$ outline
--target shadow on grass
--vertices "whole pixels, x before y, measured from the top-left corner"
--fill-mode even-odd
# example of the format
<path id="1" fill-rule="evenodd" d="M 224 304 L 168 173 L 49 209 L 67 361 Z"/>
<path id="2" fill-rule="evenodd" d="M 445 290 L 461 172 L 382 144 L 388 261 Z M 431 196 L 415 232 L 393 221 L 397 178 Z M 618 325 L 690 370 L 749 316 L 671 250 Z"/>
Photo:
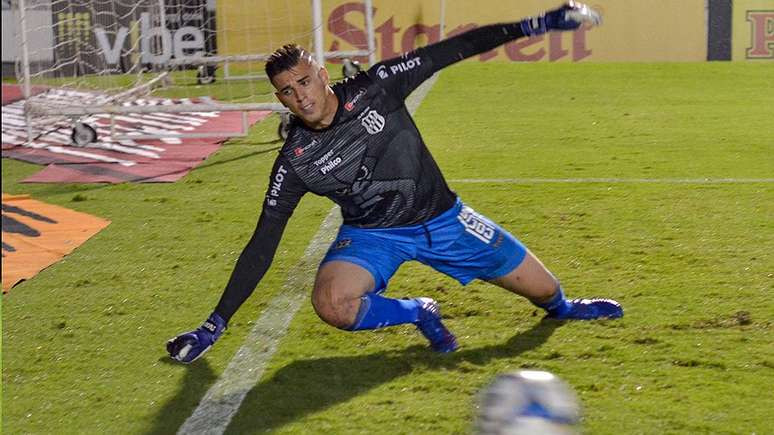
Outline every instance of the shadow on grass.
<path id="1" fill-rule="evenodd" d="M 256 386 L 250 391 L 228 427 L 227 433 L 257 433 L 271 430 L 310 414 L 348 400 L 382 384 L 411 373 L 414 367 L 420 366 L 430 369 L 453 369 L 464 362 L 482 365 L 492 360 L 503 358 L 511 358 L 542 345 L 562 323 L 554 321 L 541 321 L 528 330 L 517 334 L 503 344 L 462 350 L 452 354 L 442 355 L 432 353 L 422 346 L 413 346 L 399 352 L 381 352 L 368 355 L 299 360 L 290 363 Z"/>
<path id="2" fill-rule="evenodd" d="M 146 431 L 144 435 L 166 435 L 176 433 L 188 417 L 192 414 L 207 391 L 217 381 L 217 376 L 210 366 L 206 359 L 201 359 L 187 367 L 179 390 L 173 399 L 168 402 L 158 411 L 151 424 L 151 428 Z M 181 365 L 165 356 L 159 360 L 164 364 Z M 115 432 L 122 432 L 121 428 L 115 428 Z"/>

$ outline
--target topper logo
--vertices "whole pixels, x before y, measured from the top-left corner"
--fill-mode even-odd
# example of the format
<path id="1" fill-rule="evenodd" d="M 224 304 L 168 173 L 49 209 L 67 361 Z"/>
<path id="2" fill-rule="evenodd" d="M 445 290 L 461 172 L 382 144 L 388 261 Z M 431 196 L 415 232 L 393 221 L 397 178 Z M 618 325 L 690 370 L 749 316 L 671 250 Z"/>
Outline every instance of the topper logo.
<path id="1" fill-rule="evenodd" d="M 420 57 L 415 57 L 415 58 L 390 66 L 390 70 L 393 75 L 399 72 L 406 72 L 416 67 L 417 66 L 421 65 Z"/>
<path id="2" fill-rule="evenodd" d="M 332 155 L 334 151 L 335 150 L 329 150 L 329 151 L 324 154 L 324 155 L 313 162 L 315 166 L 319 166 L 322 165 L 328 161 Z"/>

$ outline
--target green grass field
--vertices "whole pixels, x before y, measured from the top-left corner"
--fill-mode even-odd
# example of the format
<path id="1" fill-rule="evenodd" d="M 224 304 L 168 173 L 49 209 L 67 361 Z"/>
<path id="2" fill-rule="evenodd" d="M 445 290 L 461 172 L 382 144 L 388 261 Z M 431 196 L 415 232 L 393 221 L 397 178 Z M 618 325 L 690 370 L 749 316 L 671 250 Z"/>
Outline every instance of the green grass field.
<path id="1" fill-rule="evenodd" d="M 470 433 L 478 391 L 498 373 L 527 367 L 552 371 L 574 386 L 584 409 L 582 432 L 590 434 L 763 434 L 772 432 L 774 361 L 774 133 L 774 65 L 731 63 L 659 64 L 464 64 L 445 70 L 416 113 L 416 122 L 454 190 L 470 205 L 507 228 L 531 248 L 562 281 L 569 296 L 607 296 L 621 301 L 627 314 L 620 322 L 546 322 L 527 301 L 480 281 L 466 287 L 417 263 L 406 264 L 391 281 L 389 296 L 431 296 L 441 301 L 448 327 L 456 333 L 463 348 L 451 355 L 434 355 L 411 325 L 355 334 L 336 330 L 318 319 L 307 301 L 301 308 L 259 383 L 248 393 L 227 433 Z M 294 269 L 331 205 L 326 199 L 306 196 L 289 224 L 273 266 L 216 346 L 192 366 L 175 365 L 165 356 L 164 343 L 171 336 L 197 326 L 213 309 L 240 251 L 253 232 L 276 151 L 276 117 L 252 129 L 248 137 L 232 141 L 181 181 L 173 184 L 70 185 L 20 184 L 40 167 L 4 159 L 2 167 L 3 190 L 110 219 L 112 224 L 63 260 L 2 297 L 2 432 L 10 434 L 174 434 L 222 373 L 257 319 Z M 705 179 L 737 182 L 697 182 Z"/>

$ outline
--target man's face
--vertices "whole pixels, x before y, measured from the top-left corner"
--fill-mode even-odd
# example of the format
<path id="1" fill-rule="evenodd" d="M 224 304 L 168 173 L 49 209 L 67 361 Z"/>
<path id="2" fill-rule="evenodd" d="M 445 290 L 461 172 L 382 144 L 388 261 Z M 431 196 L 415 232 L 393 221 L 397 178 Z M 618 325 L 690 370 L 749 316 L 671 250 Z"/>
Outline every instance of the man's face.
<path id="1" fill-rule="evenodd" d="M 275 94 L 283 105 L 302 120 L 305 124 L 313 128 L 325 126 L 322 122 L 328 118 L 332 118 L 331 113 L 335 115 L 336 107 L 332 107 L 328 95 L 328 83 L 329 77 L 326 69 L 307 59 L 302 58 L 297 65 L 274 76 L 271 81 L 277 90 Z"/>

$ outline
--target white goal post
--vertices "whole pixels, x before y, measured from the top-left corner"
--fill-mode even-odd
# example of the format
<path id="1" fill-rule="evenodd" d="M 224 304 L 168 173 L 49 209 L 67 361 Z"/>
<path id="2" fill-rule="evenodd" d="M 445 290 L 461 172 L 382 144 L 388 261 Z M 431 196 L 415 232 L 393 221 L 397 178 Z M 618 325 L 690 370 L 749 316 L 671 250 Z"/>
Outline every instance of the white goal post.
<path id="1" fill-rule="evenodd" d="M 291 13 L 308 11 L 306 27 L 291 34 L 276 34 L 271 36 L 273 44 L 304 40 L 312 46 L 316 59 L 322 64 L 328 59 L 367 57 L 371 64 L 375 63 L 375 45 L 372 0 L 363 0 L 368 47 L 364 50 L 325 51 L 322 0 L 281 0 L 271 2 L 278 16 L 262 16 L 248 0 L 206 0 L 140 0 L 107 2 L 103 0 L 16 0 L 10 5 L 18 14 L 17 42 L 18 46 L 17 77 L 25 100 L 24 115 L 26 119 L 27 138 L 30 143 L 55 125 L 88 123 L 93 115 L 111 115 L 110 137 L 114 140 L 158 138 L 156 134 L 133 132 L 116 133 L 112 115 L 165 113 L 243 111 L 241 132 L 198 133 L 195 137 L 247 135 L 247 111 L 287 112 L 282 105 L 273 101 L 272 94 L 265 84 L 255 84 L 254 80 L 265 78 L 264 74 L 250 74 L 255 65 L 265 62 L 276 46 L 252 44 L 252 52 L 221 53 L 219 44 L 230 34 L 215 26 L 221 9 L 243 7 L 254 24 L 237 36 L 250 38 L 249 33 L 262 34 L 279 27 L 275 21 L 293 20 Z M 218 86 L 212 88 L 213 98 L 207 98 L 209 88 L 200 81 L 203 67 L 221 68 Z M 67 91 L 78 91 L 64 97 L 46 98 L 47 92 L 34 92 L 38 86 Z M 144 104 L 150 96 L 175 100 L 175 104 L 168 103 Z M 175 86 L 180 79 L 190 81 L 195 71 L 198 85 Z M 51 34 L 45 38 L 45 53 L 40 52 L 40 34 Z M 249 84 L 227 84 L 233 79 L 250 80 Z M 42 23 L 35 17 L 47 15 L 48 23 Z M 234 70 L 248 70 L 248 74 L 233 74 Z M 175 133 L 176 137 L 186 137 L 185 133 Z"/>

